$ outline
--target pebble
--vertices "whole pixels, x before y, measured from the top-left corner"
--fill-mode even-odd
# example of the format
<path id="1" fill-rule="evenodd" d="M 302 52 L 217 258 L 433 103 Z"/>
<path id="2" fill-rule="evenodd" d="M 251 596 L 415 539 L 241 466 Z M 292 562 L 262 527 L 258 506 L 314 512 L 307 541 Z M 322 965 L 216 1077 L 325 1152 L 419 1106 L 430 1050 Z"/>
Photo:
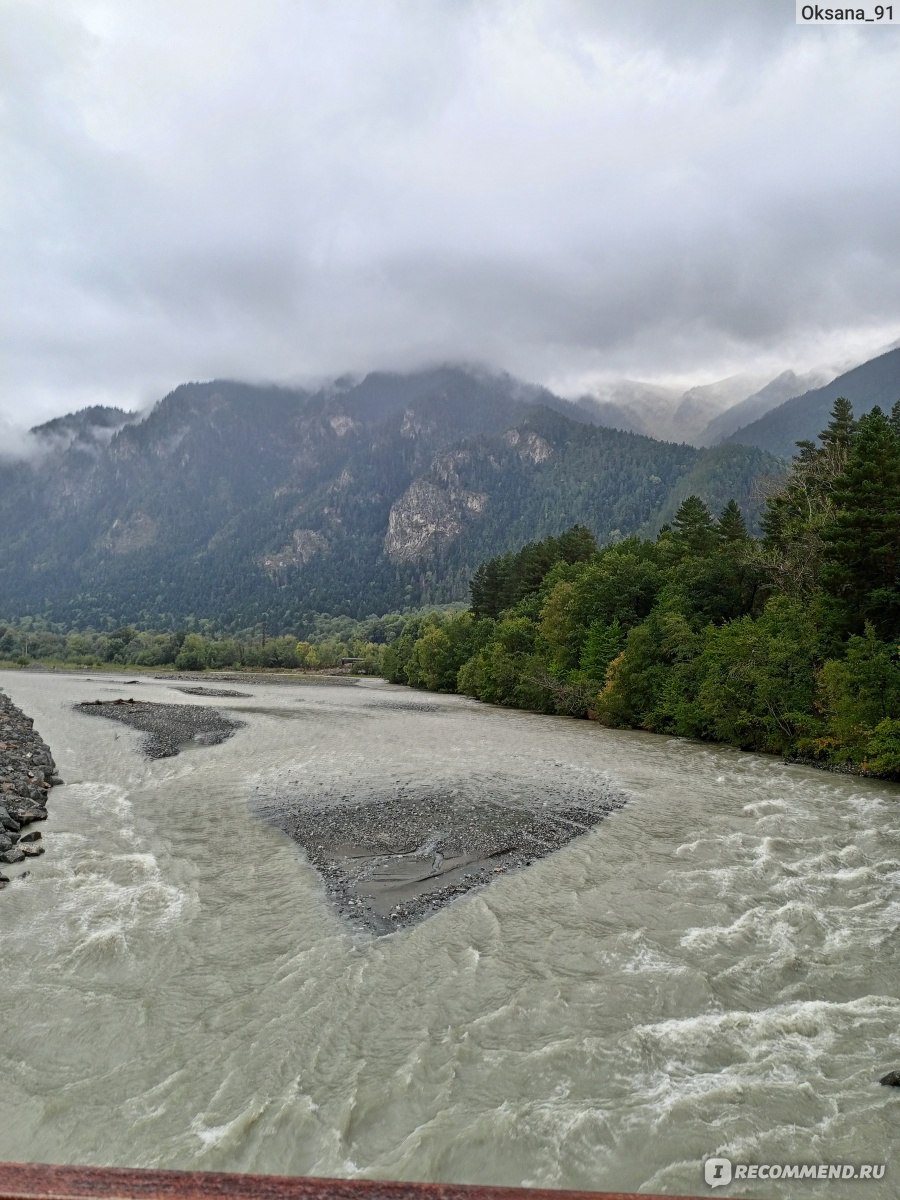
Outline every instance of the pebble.
<path id="1" fill-rule="evenodd" d="M 215 709 L 197 705 L 177 705 L 129 700 L 83 702 L 73 706 L 76 711 L 89 715 L 100 716 L 124 723 L 147 734 L 141 747 L 147 757 L 155 759 L 177 755 L 182 746 L 191 742 L 204 745 L 215 745 L 227 739 L 246 722 L 226 717 Z"/>
<path id="2" fill-rule="evenodd" d="M 623 797 L 599 786 L 574 795 L 556 795 L 549 801 L 509 794 L 505 780 L 498 776 L 495 799 L 462 796 L 457 789 L 399 784 L 378 794 L 284 797 L 258 800 L 260 814 L 298 842 L 324 879 L 326 893 L 341 915 L 379 935 L 413 924 L 436 913 L 459 896 L 497 880 L 509 872 L 529 866 L 584 833 L 626 802 Z M 394 863 L 414 870 L 396 886 L 405 893 L 403 900 L 390 904 Z M 355 847 L 353 854 L 344 854 L 340 847 Z"/>

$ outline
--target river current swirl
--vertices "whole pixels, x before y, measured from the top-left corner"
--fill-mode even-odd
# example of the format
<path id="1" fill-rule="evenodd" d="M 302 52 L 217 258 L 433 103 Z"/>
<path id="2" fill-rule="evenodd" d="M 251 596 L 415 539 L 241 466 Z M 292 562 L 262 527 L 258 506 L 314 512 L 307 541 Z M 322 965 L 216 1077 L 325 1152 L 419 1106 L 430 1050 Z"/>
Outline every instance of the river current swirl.
<path id="1" fill-rule="evenodd" d="M 885 1179 L 867 1184 L 780 1181 L 740 1186 L 748 1196 L 895 1196 L 900 1178 L 900 1093 L 876 1082 L 900 1060 L 900 787 L 871 780 L 835 776 L 728 749 L 491 708 L 457 697 L 426 697 L 382 683 L 245 686 L 250 698 L 193 698 L 149 678 L 123 688 L 121 680 L 9 672 L 0 685 L 32 717 L 67 783 L 52 791 L 42 857 L 0 894 L 0 1159 L 672 1192 L 703 1192 L 702 1159 L 715 1154 L 745 1163 L 886 1162 Z M 415 926 L 378 938 L 342 919 L 298 845 L 257 816 L 259 795 L 347 788 L 352 794 L 438 775 L 514 795 L 523 778 L 549 795 L 599 779 L 628 797 L 625 806 L 554 854 L 464 896 Z M 152 762 L 141 754 L 138 732 L 73 712 L 74 702 L 139 693 L 142 700 L 213 705 L 247 723 L 227 741 Z"/>

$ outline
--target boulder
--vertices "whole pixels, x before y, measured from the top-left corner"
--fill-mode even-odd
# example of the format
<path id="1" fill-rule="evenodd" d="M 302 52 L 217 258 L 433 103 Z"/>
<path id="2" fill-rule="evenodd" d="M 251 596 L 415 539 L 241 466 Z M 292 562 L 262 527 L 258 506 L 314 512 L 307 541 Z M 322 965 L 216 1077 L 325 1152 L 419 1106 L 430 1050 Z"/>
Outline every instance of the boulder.
<path id="1" fill-rule="evenodd" d="M 47 809 L 41 805 L 29 799 L 19 796 L 9 797 L 7 808 L 14 820 L 19 822 L 20 826 L 24 824 L 47 819 Z"/>
<path id="2" fill-rule="evenodd" d="M 894 1087 L 900 1087 L 900 1070 L 896 1070 L 888 1073 L 881 1078 L 880 1082 L 882 1085 Z"/>
<path id="3" fill-rule="evenodd" d="M 39 856 L 45 854 L 45 848 L 42 843 L 28 843 L 18 848 L 24 856 L 30 858 Z"/>
<path id="4" fill-rule="evenodd" d="M 11 849 L 17 842 L 19 835 L 5 832 L 0 832 L 0 852 L 1 852 Z"/>
<path id="5" fill-rule="evenodd" d="M 18 863 L 24 861 L 26 855 L 17 846 L 0 853 L 0 862 L 10 864 Z"/>
<path id="6" fill-rule="evenodd" d="M 42 834 L 38 831 L 33 831 L 18 835 L 18 843 L 32 843 L 42 840 Z"/>
<path id="7" fill-rule="evenodd" d="M 18 832 L 20 827 L 19 822 L 12 817 L 6 806 L 0 806 L 0 828 L 12 832 Z"/>

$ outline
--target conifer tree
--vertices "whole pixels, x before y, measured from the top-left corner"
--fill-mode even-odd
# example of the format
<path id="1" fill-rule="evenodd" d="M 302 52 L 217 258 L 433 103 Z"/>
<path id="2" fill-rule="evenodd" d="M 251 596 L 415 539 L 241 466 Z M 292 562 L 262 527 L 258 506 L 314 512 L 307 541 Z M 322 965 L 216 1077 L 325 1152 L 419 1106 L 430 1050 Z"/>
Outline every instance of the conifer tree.
<path id="1" fill-rule="evenodd" d="M 870 619 L 883 637 L 900 635 L 900 437 L 889 419 L 877 405 L 870 413 L 860 419 L 844 471 L 835 481 L 833 492 L 834 509 L 823 531 L 825 554 L 823 581 L 827 589 L 844 603 L 850 628 L 862 628 L 863 620 Z"/>
<path id="2" fill-rule="evenodd" d="M 570 564 L 589 560 L 597 551 L 598 547 L 593 533 L 583 525 L 577 524 L 559 536 L 557 543 L 559 556 L 566 562 Z"/>
<path id="3" fill-rule="evenodd" d="M 748 541 L 747 528 L 741 510 L 733 498 L 728 501 L 718 519 L 716 532 L 721 541 L 731 546 Z"/>
<path id="4" fill-rule="evenodd" d="M 849 448 L 856 427 L 851 402 L 844 397 L 837 397 L 833 403 L 829 423 L 823 432 L 819 434 L 819 439 L 825 449 L 839 449 L 846 452 Z"/>
<path id="5" fill-rule="evenodd" d="M 716 535 L 712 517 L 705 503 L 697 495 L 690 495 L 680 506 L 672 522 L 672 530 L 678 543 L 690 554 L 703 555 L 711 552 L 715 545 Z"/>

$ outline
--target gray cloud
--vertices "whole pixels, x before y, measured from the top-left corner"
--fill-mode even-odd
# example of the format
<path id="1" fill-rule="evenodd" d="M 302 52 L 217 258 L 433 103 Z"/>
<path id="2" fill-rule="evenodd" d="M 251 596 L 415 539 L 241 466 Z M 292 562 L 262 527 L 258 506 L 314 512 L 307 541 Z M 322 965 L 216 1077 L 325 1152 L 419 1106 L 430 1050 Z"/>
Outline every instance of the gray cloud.
<path id="1" fill-rule="evenodd" d="M 792 5 L 750 0 L 609 0 L 334 0 L 217 0 L 78 0 L 62 7 L 42 0 L 10 0 L 0 58 L 2 101 L 0 220 L 6 295 L 0 412 L 22 423 L 90 403 L 145 404 L 182 380 L 222 375 L 293 379 L 448 358 L 484 360 L 534 379 L 573 388 L 596 376 L 708 378 L 742 369 L 797 367 L 869 351 L 896 337 L 900 316 L 900 161 L 894 151 L 900 104 L 900 29 L 796 28 Z"/>

